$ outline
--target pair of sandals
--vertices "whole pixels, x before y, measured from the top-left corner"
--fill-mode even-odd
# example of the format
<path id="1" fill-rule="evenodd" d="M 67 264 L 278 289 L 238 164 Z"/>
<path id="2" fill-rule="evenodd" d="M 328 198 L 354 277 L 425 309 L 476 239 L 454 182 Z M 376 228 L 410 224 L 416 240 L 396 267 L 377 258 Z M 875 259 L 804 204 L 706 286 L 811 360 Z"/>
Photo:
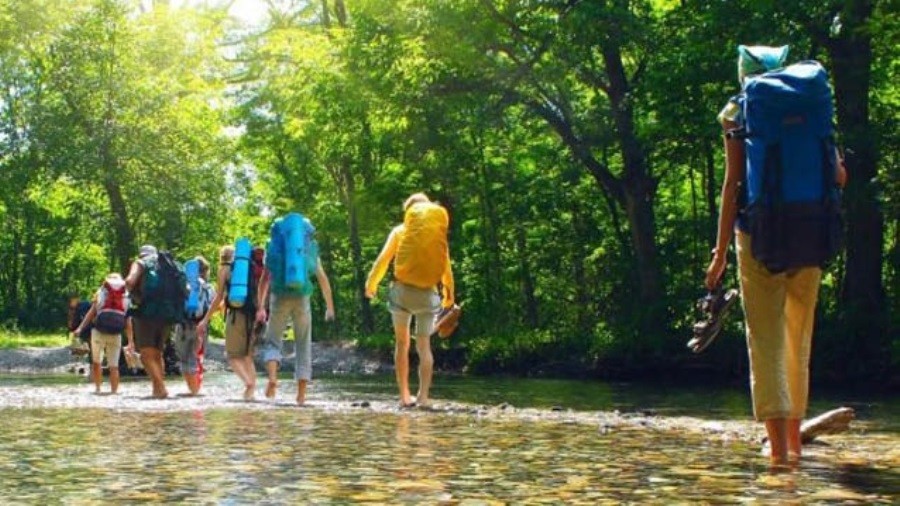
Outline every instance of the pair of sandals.
<path id="1" fill-rule="evenodd" d="M 442 338 L 449 338 L 455 331 L 458 326 L 462 309 L 462 305 L 454 305 L 448 308 L 442 308 L 439 313 L 435 316 L 435 320 L 434 329 L 438 336 Z"/>
<path id="2" fill-rule="evenodd" d="M 693 325 L 693 337 L 688 341 L 687 346 L 693 353 L 701 353 L 712 343 L 721 331 L 725 317 L 734 305 L 738 298 L 738 291 L 734 289 L 724 290 L 720 284 L 705 296 L 697 300 L 697 309 L 704 315 L 704 319 Z"/>

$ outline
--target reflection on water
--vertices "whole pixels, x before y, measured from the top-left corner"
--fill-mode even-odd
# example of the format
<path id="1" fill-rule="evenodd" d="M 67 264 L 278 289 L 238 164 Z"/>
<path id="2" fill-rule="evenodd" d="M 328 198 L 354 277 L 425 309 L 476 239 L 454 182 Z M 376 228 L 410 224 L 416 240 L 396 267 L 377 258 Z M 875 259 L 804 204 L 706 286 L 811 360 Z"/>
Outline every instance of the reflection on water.
<path id="1" fill-rule="evenodd" d="M 379 503 L 480 504 L 493 502 L 590 504 L 630 502 L 825 502 L 829 501 L 892 502 L 900 485 L 900 436 L 890 431 L 860 431 L 830 439 L 831 446 L 814 447 L 800 471 L 778 475 L 768 473 L 758 445 L 745 440 L 707 439 L 695 432 L 649 430 L 638 425 L 603 431 L 591 424 L 508 419 L 435 413 L 326 408 L 320 400 L 304 410 L 283 405 L 224 403 L 208 407 L 185 400 L 137 401 L 147 384 L 125 384 L 126 393 L 115 398 L 90 396 L 86 386 L 41 385 L 37 390 L 104 403 L 114 407 L 52 407 L 0 408 L 4 425 L 0 433 L 0 503 L 107 502 L 293 503 L 370 501 Z M 337 399 L 387 399 L 393 393 L 385 380 L 318 380 L 312 394 Z M 25 381 L 15 386 L 0 380 L 1 395 L 14 395 L 30 386 Z M 208 384 L 211 391 L 236 387 L 224 376 Z M 631 403 L 652 406 L 633 392 Z M 611 390 L 606 402 L 616 402 L 616 395 Z M 508 395 L 526 397 L 526 392 L 517 391 Z"/>

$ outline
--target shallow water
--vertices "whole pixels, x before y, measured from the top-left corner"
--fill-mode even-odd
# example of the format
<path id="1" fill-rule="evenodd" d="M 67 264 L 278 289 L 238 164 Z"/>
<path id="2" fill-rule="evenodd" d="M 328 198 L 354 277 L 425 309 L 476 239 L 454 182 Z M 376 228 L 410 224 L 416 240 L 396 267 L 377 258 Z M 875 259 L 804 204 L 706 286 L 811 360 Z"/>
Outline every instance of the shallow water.
<path id="1" fill-rule="evenodd" d="M 238 382 L 229 374 L 208 377 L 202 397 L 148 400 L 149 386 L 145 380 L 125 382 L 118 396 L 94 395 L 82 379 L 73 377 L 0 377 L 0 503 L 180 502 L 225 504 L 337 502 L 480 504 L 497 502 L 590 504 L 632 502 L 826 502 L 891 503 L 900 487 L 900 437 L 896 427 L 897 400 L 855 399 L 860 415 L 850 433 L 823 438 L 829 445 L 810 446 L 803 466 L 791 473 L 770 474 L 760 453 L 758 426 L 747 421 L 749 402 L 744 392 L 724 389 L 643 387 L 634 385 L 532 380 L 439 378 L 434 394 L 440 400 L 435 411 L 400 411 L 396 406 L 391 378 L 321 378 L 311 386 L 309 408 L 292 407 L 293 385 L 285 380 L 275 401 L 240 402 Z M 822 398 L 823 410 L 845 402 L 841 396 Z M 185 388 L 173 378 L 168 383 L 173 395 Z"/>

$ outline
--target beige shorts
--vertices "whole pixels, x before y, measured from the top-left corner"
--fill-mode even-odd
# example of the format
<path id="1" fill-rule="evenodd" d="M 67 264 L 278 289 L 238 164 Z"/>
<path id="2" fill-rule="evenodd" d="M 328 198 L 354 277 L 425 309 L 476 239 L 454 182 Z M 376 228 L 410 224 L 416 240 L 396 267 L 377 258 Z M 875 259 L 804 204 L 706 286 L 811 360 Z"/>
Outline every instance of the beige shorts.
<path id="1" fill-rule="evenodd" d="M 242 310 L 228 310 L 225 314 L 225 347 L 228 358 L 239 358 L 249 356 L 253 354 L 254 340 L 253 338 L 252 327 L 248 329 L 248 325 L 253 323 Z"/>
<path id="2" fill-rule="evenodd" d="M 395 281 L 391 284 L 388 301 L 388 306 L 391 313 L 394 326 L 409 326 L 413 317 L 415 317 L 415 327 L 412 336 L 427 338 L 434 332 L 434 317 L 440 308 L 440 296 L 434 288 L 424 289 Z"/>
<path id="3" fill-rule="evenodd" d="M 102 358 L 105 356 L 109 367 L 116 368 L 119 366 L 120 355 L 122 347 L 120 334 L 109 334 L 101 333 L 98 329 L 93 329 L 91 335 L 91 348 L 92 362 L 98 364 L 102 362 Z"/>

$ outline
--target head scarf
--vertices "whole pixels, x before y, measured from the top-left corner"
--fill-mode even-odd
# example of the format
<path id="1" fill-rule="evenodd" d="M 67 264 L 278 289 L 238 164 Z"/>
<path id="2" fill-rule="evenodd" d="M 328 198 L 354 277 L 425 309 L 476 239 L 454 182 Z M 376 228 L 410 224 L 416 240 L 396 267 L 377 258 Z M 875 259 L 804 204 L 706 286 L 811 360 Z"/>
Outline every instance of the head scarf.
<path id="1" fill-rule="evenodd" d="M 751 76 L 783 67 L 787 57 L 789 49 L 787 45 L 779 47 L 759 46 L 752 46 L 738 45 L 738 75 L 740 83 L 743 85 L 746 78 Z"/>

